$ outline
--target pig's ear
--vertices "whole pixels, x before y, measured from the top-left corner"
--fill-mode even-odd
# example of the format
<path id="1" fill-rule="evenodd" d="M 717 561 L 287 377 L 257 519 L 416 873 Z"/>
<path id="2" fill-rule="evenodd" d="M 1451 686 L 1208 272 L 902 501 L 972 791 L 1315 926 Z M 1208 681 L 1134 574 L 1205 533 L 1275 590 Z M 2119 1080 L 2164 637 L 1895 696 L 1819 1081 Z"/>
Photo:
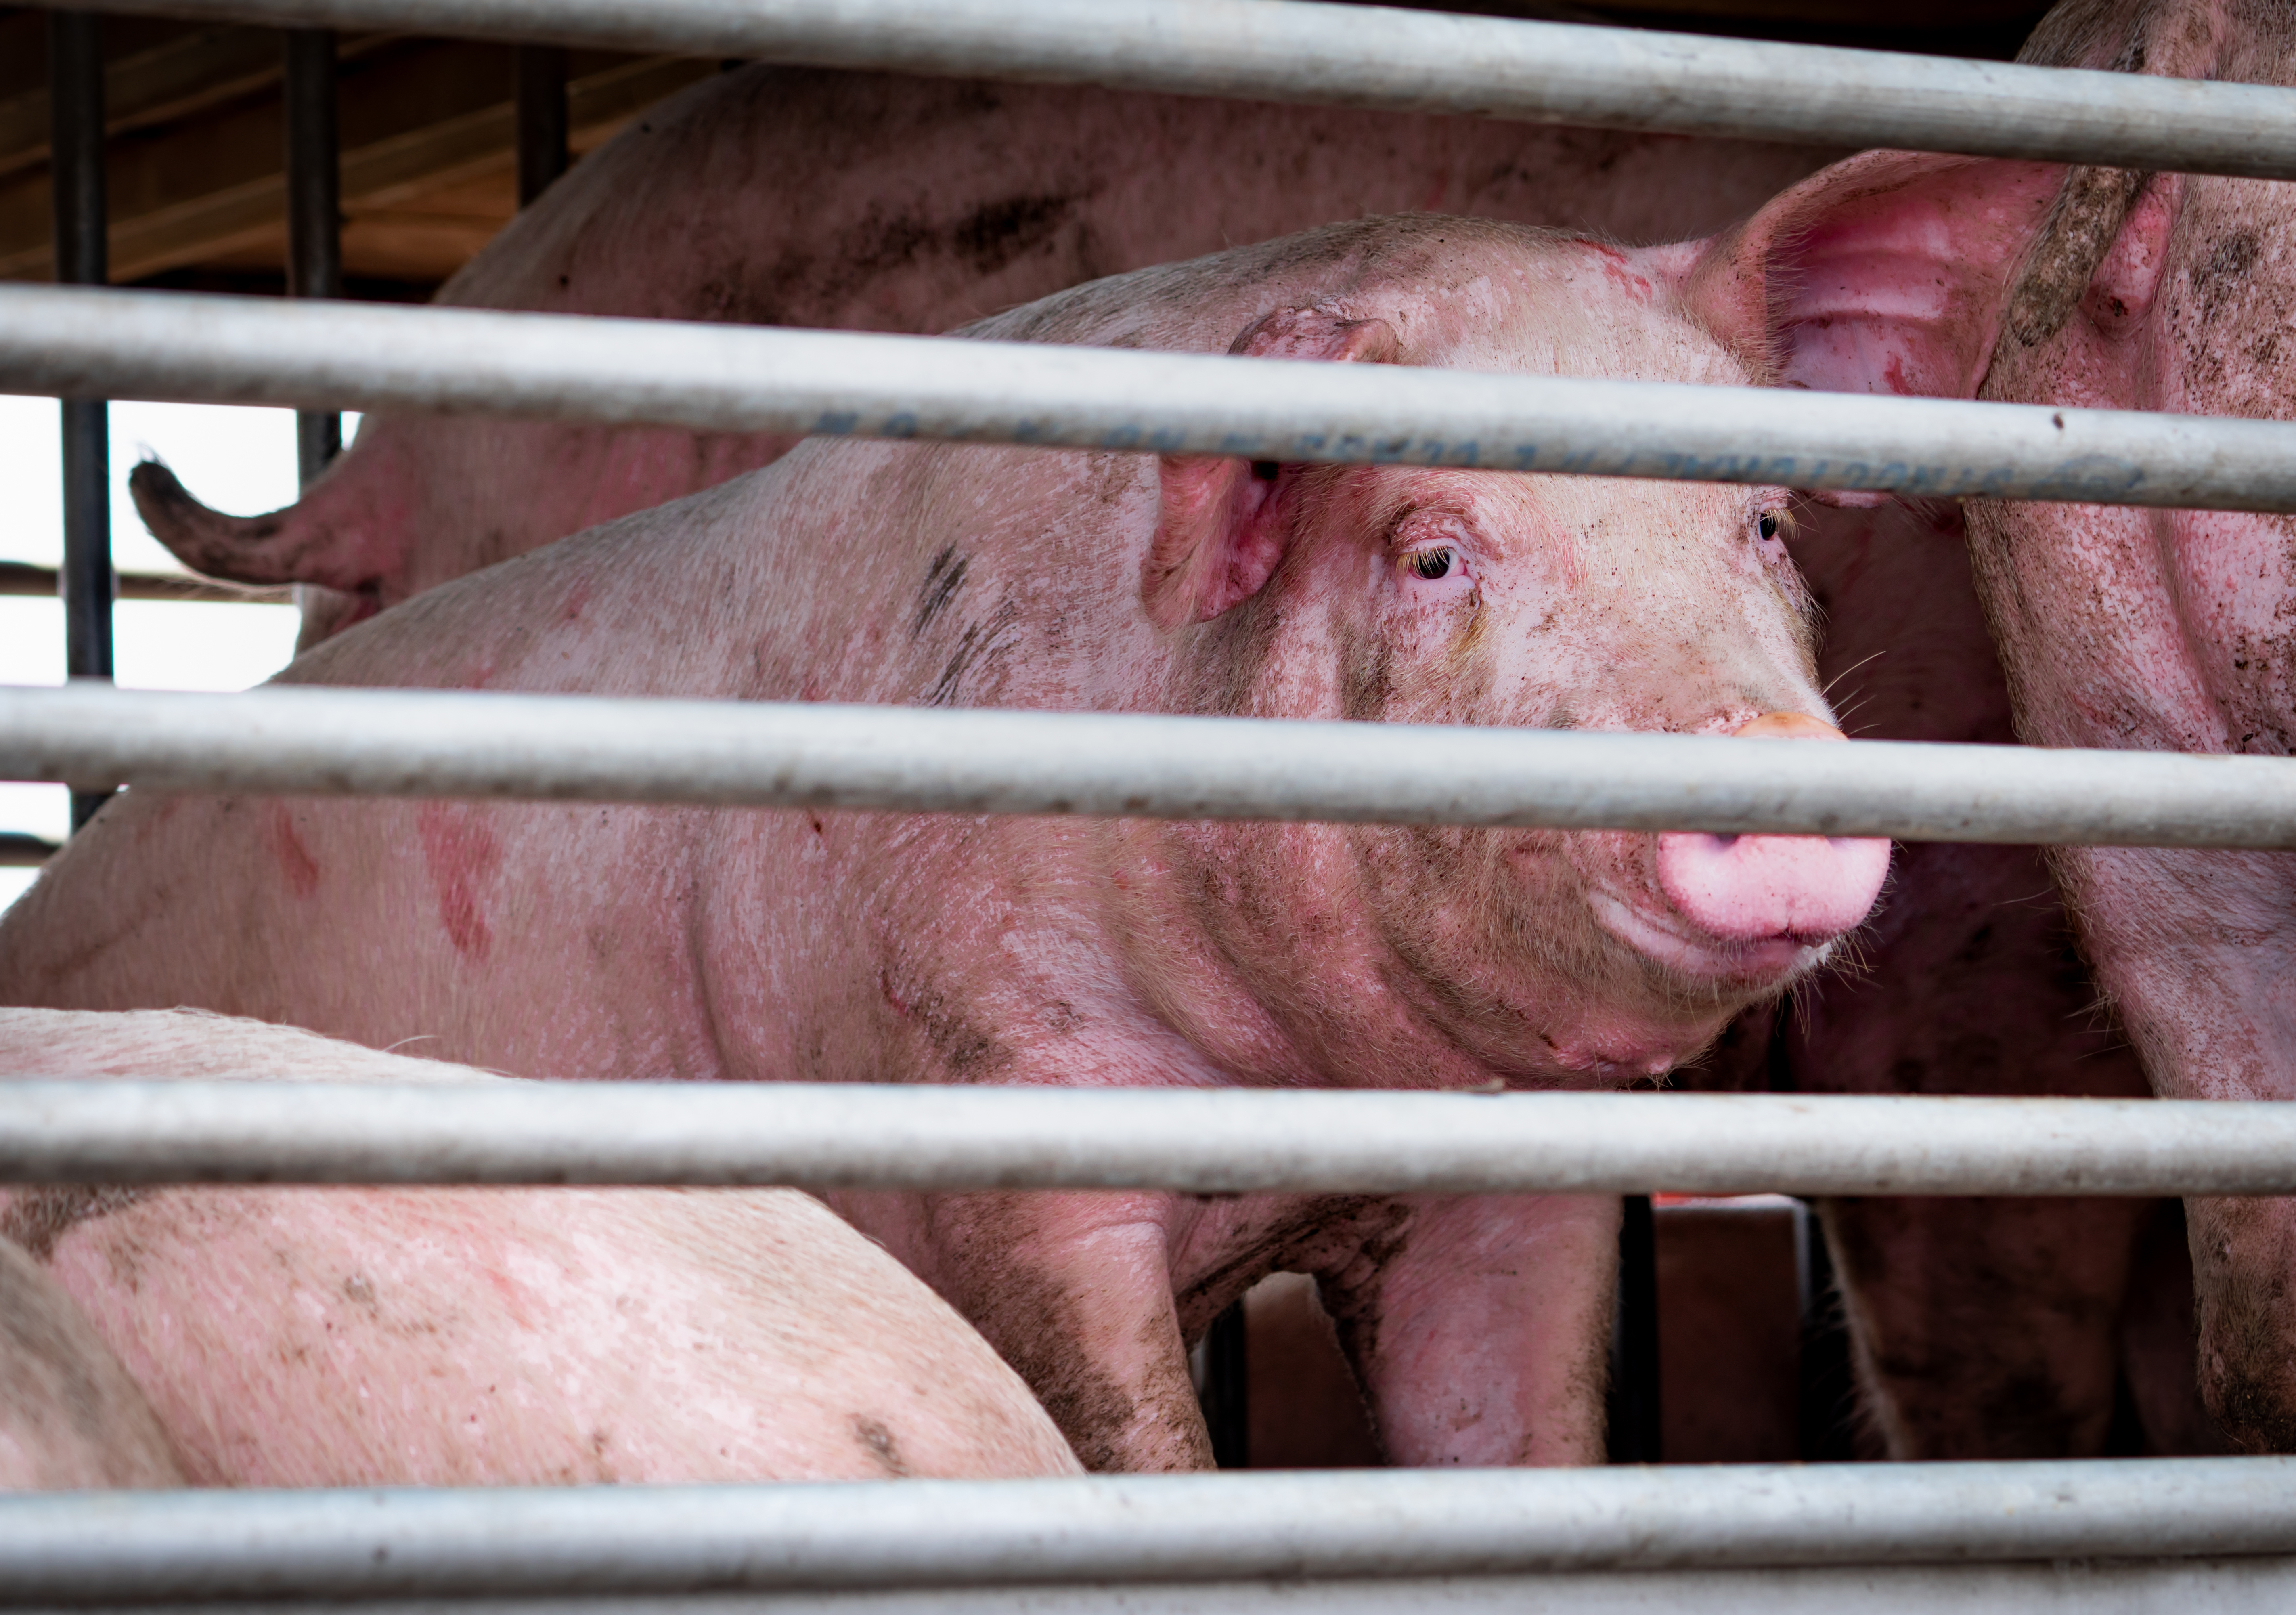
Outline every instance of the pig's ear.
<path id="1" fill-rule="evenodd" d="M 1290 495 L 1298 484 L 1296 466 L 1217 457 L 1165 456 L 1160 461 L 1157 531 L 1143 570 L 1142 599 L 1150 620 L 1161 631 L 1214 618 L 1258 593 L 1282 562 L 1289 535 Z M 1231 355 L 1343 362 L 1397 363 L 1400 346 L 1392 326 L 1377 318 L 1354 319 L 1328 309 L 1280 309 L 1252 324 L 1230 345 Z"/>
<path id="2" fill-rule="evenodd" d="M 1683 248 L 1677 261 L 1682 298 L 1698 316 L 1768 382 L 1824 390 L 1967 398 L 1975 393 L 2001 329 L 2008 298 L 2065 175 L 2063 166 L 1876 150 L 1834 165 L 1782 194 L 1746 223 L 1707 242 Z"/>

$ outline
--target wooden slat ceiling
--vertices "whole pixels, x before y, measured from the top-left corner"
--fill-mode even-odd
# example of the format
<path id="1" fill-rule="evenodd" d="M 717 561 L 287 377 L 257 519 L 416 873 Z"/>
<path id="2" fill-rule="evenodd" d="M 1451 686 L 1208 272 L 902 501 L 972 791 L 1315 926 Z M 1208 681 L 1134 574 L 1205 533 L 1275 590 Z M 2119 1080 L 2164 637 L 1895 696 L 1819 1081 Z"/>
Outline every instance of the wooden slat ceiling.
<path id="1" fill-rule="evenodd" d="M 285 245 L 280 36 L 274 30 L 109 16 L 102 23 L 111 140 L 111 269 L 115 281 L 260 291 L 281 289 Z M 350 296 L 425 298 L 507 221 L 515 206 L 511 52 L 507 46 L 381 35 L 345 37 L 340 45 L 345 278 Z M 1600 5 L 1541 4 L 1533 0 L 1458 0 L 1439 9 L 1538 15 L 1975 55 L 2007 56 L 2045 7 L 2014 0 L 1611 0 Z M 51 273 L 44 12 L 0 6 L 0 279 L 45 280 Z M 714 61 L 574 52 L 569 63 L 571 144 L 577 155 L 601 143 L 653 102 L 726 65 Z"/>

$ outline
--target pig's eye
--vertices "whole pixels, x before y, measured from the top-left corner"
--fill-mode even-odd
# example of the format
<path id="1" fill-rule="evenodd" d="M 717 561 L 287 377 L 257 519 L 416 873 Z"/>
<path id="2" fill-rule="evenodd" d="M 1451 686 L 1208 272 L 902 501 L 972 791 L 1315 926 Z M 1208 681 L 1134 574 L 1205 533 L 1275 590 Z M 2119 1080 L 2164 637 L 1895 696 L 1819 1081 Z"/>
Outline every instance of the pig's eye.
<path id="1" fill-rule="evenodd" d="M 1760 537 L 1766 540 L 1775 537 L 1779 529 L 1776 517 L 1774 512 L 1764 512 L 1759 517 L 1758 529 Z"/>
<path id="2" fill-rule="evenodd" d="M 1778 541 L 1793 532 L 1794 523 L 1791 512 L 1782 509 L 1772 509 L 1760 512 L 1754 525 L 1759 541 Z"/>
<path id="3" fill-rule="evenodd" d="M 1446 545 L 1410 552 L 1403 559 L 1403 565 L 1416 577 L 1430 581 L 1439 580 L 1452 574 L 1459 563 L 1458 552 L 1454 548 Z"/>

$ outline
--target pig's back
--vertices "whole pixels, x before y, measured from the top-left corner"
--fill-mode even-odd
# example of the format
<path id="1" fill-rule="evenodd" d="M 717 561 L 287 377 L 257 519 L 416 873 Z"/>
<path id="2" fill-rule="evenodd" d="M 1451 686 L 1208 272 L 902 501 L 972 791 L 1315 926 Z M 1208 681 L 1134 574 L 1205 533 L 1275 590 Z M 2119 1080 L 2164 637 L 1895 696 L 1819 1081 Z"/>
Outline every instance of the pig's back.
<path id="1" fill-rule="evenodd" d="M 246 1485 L 482 1484 L 1014 1475 L 1074 1472 L 1066 1444 L 1015 1374 L 925 1286 L 808 1196 L 791 1191 L 118 1188 L 76 1186 L 0 1192 L 0 1249 L 53 1293 L 60 1288 L 143 1385 L 193 1481 Z M 485 1073 L 348 1046 L 293 1029 L 176 1011 L 119 1014 L 0 1011 L 0 1065 L 13 1074 L 489 1084 Z M 0 1261 L 0 1300 L 12 1270 Z"/>

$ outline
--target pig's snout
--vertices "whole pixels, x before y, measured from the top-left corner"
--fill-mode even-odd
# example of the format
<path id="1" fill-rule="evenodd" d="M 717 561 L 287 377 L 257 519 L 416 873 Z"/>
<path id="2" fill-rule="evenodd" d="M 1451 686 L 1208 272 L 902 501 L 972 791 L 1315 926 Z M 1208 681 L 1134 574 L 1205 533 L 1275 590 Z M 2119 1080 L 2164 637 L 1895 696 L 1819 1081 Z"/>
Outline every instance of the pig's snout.
<path id="1" fill-rule="evenodd" d="M 1682 915 L 1710 935 L 1736 940 L 1791 939 L 1804 946 L 1826 941 L 1857 926 L 1872 908 L 1888 871 L 1890 841 L 1879 840 L 1676 832 L 1659 837 L 1656 870 L 1661 890 Z M 1800 713 L 1769 713 L 1734 732 L 1740 737 L 1841 741 L 1846 737 L 1831 726 Z"/>

